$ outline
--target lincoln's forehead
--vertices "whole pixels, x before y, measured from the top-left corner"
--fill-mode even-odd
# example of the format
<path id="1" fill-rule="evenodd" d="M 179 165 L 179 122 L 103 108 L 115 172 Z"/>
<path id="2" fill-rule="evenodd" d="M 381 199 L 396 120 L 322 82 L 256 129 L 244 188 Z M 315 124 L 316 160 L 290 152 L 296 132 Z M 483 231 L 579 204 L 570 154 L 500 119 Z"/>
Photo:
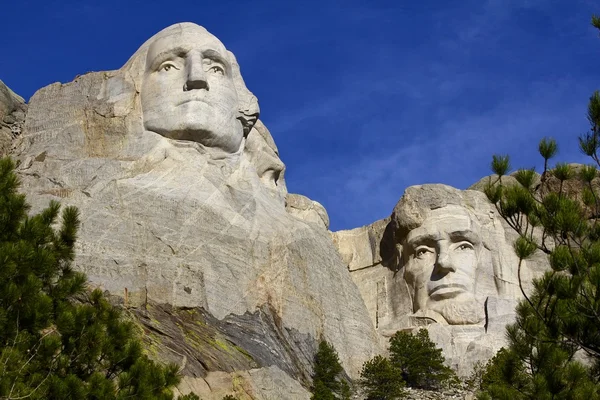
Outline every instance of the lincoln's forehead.
<path id="1" fill-rule="evenodd" d="M 181 52 L 188 52 L 195 49 L 202 50 L 211 50 L 215 51 L 225 58 L 227 53 L 226 49 L 222 42 L 203 27 L 193 24 L 178 24 L 165 29 L 158 33 L 154 38 L 149 48 L 146 60 L 148 64 L 157 57 L 162 54 L 173 51 L 178 53 Z"/>
<path id="2" fill-rule="evenodd" d="M 420 226 L 410 231 L 406 238 L 409 243 L 424 237 L 435 240 L 438 240 L 450 234 L 456 233 L 473 235 L 478 235 L 479 232 L 478 225 L 464 208 L 452 206 L 442 208 L 431 211 Z"/>

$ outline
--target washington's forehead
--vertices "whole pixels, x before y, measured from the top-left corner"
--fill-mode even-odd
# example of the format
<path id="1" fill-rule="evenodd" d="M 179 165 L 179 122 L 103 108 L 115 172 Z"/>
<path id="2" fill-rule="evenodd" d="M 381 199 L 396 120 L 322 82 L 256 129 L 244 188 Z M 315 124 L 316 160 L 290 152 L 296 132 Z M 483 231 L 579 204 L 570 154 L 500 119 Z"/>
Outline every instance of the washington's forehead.
<path id="1" fill-rule="evenodd" d="M 147 60 L 151 60 L 160 54 L 166 52 L 173 50 L 178 50 L 189 51 L 195 49 L 205 50 L 206 49 L 211 49 L 216 51 L 225 57 L 226 53 L 226 49 L 221 41 L 202 27 L 196 25 L 186 24 L 179 28 L 180 24 L 168 28 L 158 33 L 154 38 L 148 50 Z"/>

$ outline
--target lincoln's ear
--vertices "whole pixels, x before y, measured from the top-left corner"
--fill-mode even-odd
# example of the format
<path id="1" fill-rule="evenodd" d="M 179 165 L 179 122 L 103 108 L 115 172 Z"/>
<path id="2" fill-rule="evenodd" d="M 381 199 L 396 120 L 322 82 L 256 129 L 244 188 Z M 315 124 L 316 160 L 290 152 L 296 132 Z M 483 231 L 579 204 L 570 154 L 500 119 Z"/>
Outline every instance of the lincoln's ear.
<path id="1" fill-rule="evenodd" d="M 244 128 L 244 136 L 247 136 L 259 117 L 259 107 L 257 98 L 247 88 L 240 72 L 240 68 L 234 55 L 228 50 L 228 54 L 232 70 L 232 76 L 238 97 L 239 110 L 239 114 L 238 118 L 241 122 Z"/>

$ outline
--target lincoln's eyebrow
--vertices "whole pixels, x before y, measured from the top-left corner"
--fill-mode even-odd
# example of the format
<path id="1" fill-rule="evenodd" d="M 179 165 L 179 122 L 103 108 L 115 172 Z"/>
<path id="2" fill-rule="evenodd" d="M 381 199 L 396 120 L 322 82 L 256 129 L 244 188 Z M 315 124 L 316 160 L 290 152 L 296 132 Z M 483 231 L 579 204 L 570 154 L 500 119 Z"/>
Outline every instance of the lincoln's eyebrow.
<path id="1" fill-rule="evenodd" d="M 449 233 L 449 237 L 453 240 L 465 240 L 469 241 L 473 243 L 477 243 L 481 240 L 480 239 L 479 235 L 475 232 L 471 230 L 458 230 Z"/>
<path id="2" fill-rule="evenodd" d="M 412 247 L 425 243 L 428 243 L 433 242 L 439 239 L 439 236 L 436 232 L 435 234 L 429 233 L 425 233 L 420 235 L 416 236 L 413 237 L 408 240 L 407 239 L 407 244 Z"/>
<path id="3" fill-rule="evenodd" d="M 161 63 L 170 58 L 174 56 L 184 56 L 189 50 L 181 46 L 177 46 L 161 52 L 156 55 L 152 58 L 148 64 L 149 66 L 146 70 L 155 70 Z"/>

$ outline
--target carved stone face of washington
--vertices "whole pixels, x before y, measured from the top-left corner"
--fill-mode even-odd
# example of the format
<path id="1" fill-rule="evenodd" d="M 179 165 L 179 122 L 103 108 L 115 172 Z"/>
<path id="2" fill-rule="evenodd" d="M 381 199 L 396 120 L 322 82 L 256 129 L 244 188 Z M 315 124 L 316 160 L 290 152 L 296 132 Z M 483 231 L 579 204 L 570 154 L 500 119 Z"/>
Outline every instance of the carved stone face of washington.
<path id="1" fill-rule="evenodd" d="M 173 25 L 157 34 L 148 49 L 141 91 L 141 100 L 144 128 L 172 139 L 198 142 L 206 148 L 230 154 L 239 151 L 243 143 L 244 129 L 239 119 L 239 103 L 230 54 L 219 40 L 202 27 L 189 23 Z"/>
<path id="2" fill-rule="evenodd" d="M 421 225 L 411 230 L 404 241 L 403 250 L 405 261 L 404 278 L 413 292 L 413 311 L 433 311 L 440 315 L 450 324 L 473 324 L 483 320 L 483 307 L 474 299 L 475 283 L 481 245 L 478 225 L 463 207 L 451 205 L 430 211 Z"/>

